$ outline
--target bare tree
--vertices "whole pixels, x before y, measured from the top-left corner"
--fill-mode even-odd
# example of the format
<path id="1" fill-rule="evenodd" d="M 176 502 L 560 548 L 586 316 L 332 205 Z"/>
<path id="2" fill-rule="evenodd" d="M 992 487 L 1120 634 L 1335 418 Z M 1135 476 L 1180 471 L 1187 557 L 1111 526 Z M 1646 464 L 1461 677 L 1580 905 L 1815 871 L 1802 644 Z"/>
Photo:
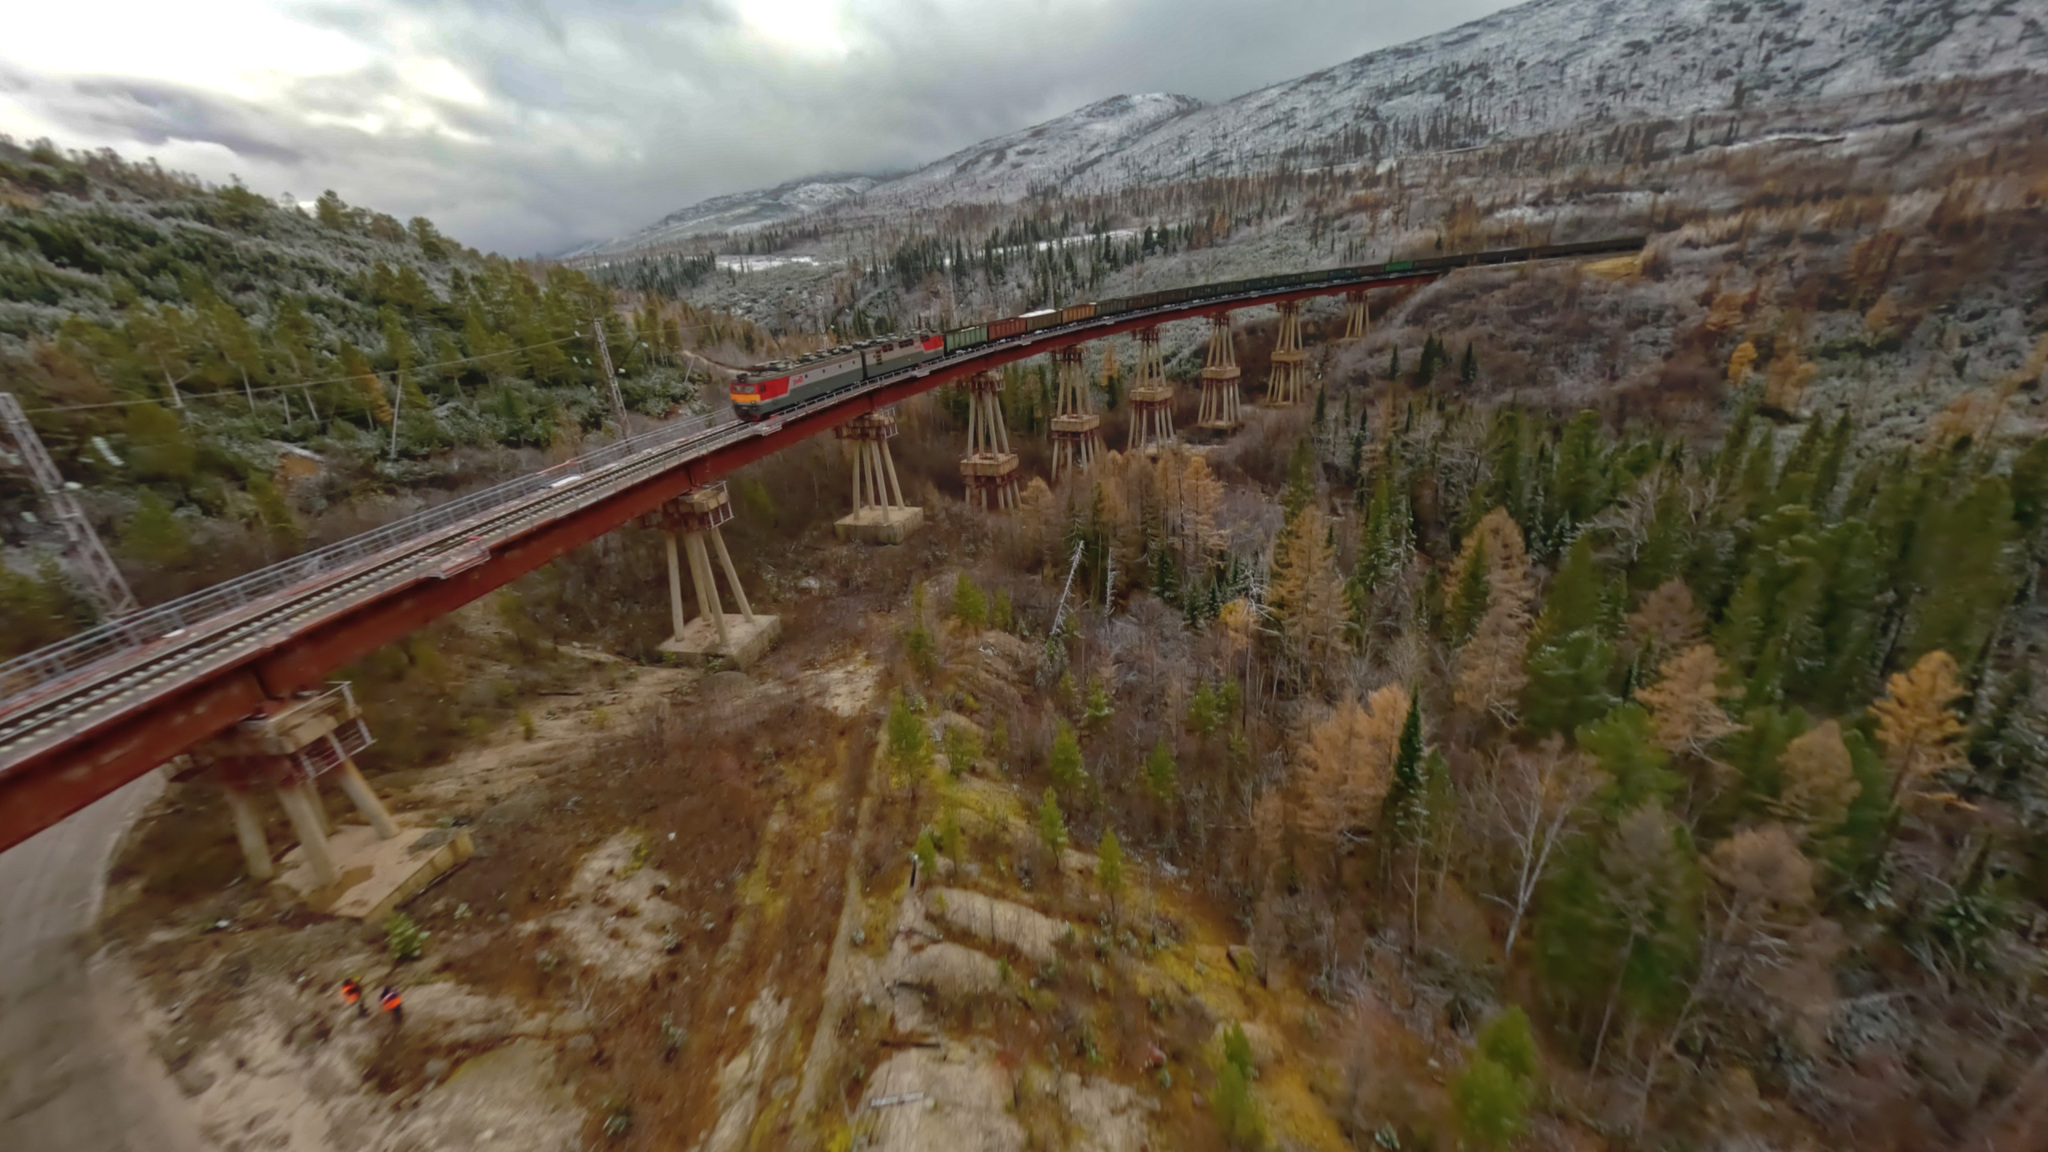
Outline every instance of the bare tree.
<path id="1" fill-rule="evenodd" d="M 1508 748 L 1497 760 L 1490 798 L 1494 825 L 1511 846 L 1513 878 L 1507 896 L 1488 894 L 1509 911 L 1510 919 L 1504 943 L 1504 954 L 1511 959 L 1522 923 L 1545 876 L 1556 849 L 1571 835 L 1584 811 L 1584 803 L 1598 785 L 1598 775 L 1582 754 L 1566 750 L 1562 736 L 1552 736 L 1534 749 Z"/>

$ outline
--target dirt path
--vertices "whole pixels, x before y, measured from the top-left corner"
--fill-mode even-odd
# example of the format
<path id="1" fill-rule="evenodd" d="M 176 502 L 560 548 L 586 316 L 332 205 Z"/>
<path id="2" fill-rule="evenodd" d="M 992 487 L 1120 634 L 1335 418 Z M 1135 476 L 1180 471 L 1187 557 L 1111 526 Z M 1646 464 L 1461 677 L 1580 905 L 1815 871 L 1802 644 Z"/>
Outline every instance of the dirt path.
<path id="1" fill-rule="evenodd" d="M 157 776 L 151 774 L 0 856 L 0 1146 L 15 1152 L 122 1152 L 198 1152 L 202 1147 L 195 1117 L 161 1065 L 152 1057 L 135 1015 L 126 1009 L 137 993 L 121 984 L 118 972 L 91 959 L 89 934 L 97 915 L 112 847 L 162 787 Z"/>

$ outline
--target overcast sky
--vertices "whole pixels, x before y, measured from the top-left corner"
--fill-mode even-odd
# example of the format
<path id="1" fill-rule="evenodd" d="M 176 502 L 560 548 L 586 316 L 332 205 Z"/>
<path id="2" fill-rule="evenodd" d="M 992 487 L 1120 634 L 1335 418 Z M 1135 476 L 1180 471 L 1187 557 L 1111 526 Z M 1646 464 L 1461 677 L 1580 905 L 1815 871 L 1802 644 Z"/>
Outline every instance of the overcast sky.
<path id="1" fill-rule="evenodd" d="M 403 218 L 424 213 L 466 243 L 528 255 L 629 231 L 696 200 L 821 172 L 911 168 L 966 145 L 1119 93 L 1169 91 L 1217 101 L 1504 8 L 1507 0 L 1021 0 L 142 0 L 23 0 L 0 23 L 0 130 L 21 141 L 47 135 L 68 148 L 108 147 L 217 181 L 238 173 L 255 191 L 310 199 L 324 189 Z"/>

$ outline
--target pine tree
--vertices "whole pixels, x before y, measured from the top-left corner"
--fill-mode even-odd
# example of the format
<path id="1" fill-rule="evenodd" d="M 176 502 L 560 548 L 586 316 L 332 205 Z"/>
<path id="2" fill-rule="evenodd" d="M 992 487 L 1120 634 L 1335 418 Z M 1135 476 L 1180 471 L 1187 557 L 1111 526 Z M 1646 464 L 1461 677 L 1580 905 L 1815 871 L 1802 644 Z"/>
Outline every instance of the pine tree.
<path id="1" fill-rule="evenodd" d="M 924 723 L 901 693 L 893 693 L 886 731 L 887 753 L 892 763 L 900 770 L 922 771 L 930 766 L 931 751 Z"/>
<path id="2" fill-rule="evenodd" d="M 1084 709 L 1082 721 L 1084 726 L 1092 732 L 1098 731 L 1115 712 L 1105 683 L 1099 675 L 1090 678 L 1090 686 Z"/>
<path id="3" fill-rule="evenodd" d="M 1560 438 L 1550 482 L 1551 538 L 1559 538 L 1568 527 L 1582 524 L 1593 517 L 1607 501 L 1610 487 L 1598 413 L 1583 410 L 1572 418 Z"/>
<path id="4" fill-rule="evenodd" d="M 1592 757 L 1607 779 L 1595 798 L 1602 812 L 1611 819 L 1630 809 L 1649 803 L 1664 804 L 1675 795 L 1682 780 L 1668 768 L 1669 756 L 1657 745 L 1647 712 L 1638 705 L 1623 705 L 1597 720 L 1578 729 L 1574 736 L 1579 748 Z"/>
<path id="5" fill-rule="evenodd" d="M 1160 739 L 1145 759 L 1143 770 L 1143 780 L 1148 793 L 1160 804 L 1170 803 L 1176 795 L 1178 788 L 1177 769 L 1173 755 L 1165 739 Z"/>
<path id="6" fill-rule="evenodd" d="M 1282 505 L 1286 522 L 1290 523 L 1314 501 L 1316 469 L 1313 447 L 1307 436 L 1297 440 L 1289 456 L 1286 483 L 1282 493 Z"/>
<path id="7" fill-rule="evenodd" d="M 1462 386 L 1469 387 L 1476 383 L 1478 376 L 1478 366 L 1475 353 L 1474 343 L 1468 341 L 1462 357 L 1459 372 L 1459 380 Z"/>
<path id="8" fill-rule="evenodd" d="M 1047 760 L 1048 772 L 1053 785 L 1062 792 L 1071 794 L 1081 786 L 1087 777 L 1083 769 L 1081 750 L 1074 729 L 1062 719 L 1057 725 L 1055 736 Z"/>
<path id="9" fill-rule="evenodd" d="M 1533 1081 L 1539 1070 L 1539 1060 L 1528 1017 L 1520 1006 L 1512 1005 L 1488 1022 L 1481 1030 L 1477 1038 L 1477 1050 L 1523 1082 Z"/>
<path id="10" fill-rule="evenodd" d="M 986 625 L 988 612 L 986 597 L 969 575 L 963 571 L 956 579 L 953 602 L 953 614 L 969 630 L 978 631 Z"/>
<path id="11" fill-rule="evenodd" d="M 1527 658 L 1527 682 L 1522 692 L 1524 722 L 1529 731 L 1539 734 L 1570 731 L 1606 713 L 1618 701 L 1607 686 L 1613 666 L 1612 648 L 1595 629 L 1585 628 L 1568 634 L 1555 643 L 1539 647 Z"/>
<path id="12" fill-rule="evenodd" d="M 1462 644 L 1469 638 L 1487 609 L 1490 589 L 1489 581 L 1490 573 L 1483 539 L 1477 541 L 1452 592 L 1445 618 L 1449 641 L 1455 645 Z"/>
<path id="13" fill-rule="evenodd" d="M 1352 623 L 1363 643 L 1373 615 L 1373 594 L 1406 566 L 1412 553 L 1410 513 L 1406 496 L 1396 491 L 1392 479 L 1393 468 L 1389 460 L 1378 470 L 1361 528 L 1357 566 L 1346 588 L 1351 608 Z"/>
<path id="14" fill-rule="evenodd" d="M 1960 499 L 1930 505 L 1915 531 L 1911 571 L 1919 590 L 1902 647 L 1909 657 L 1938 650 L 1958 654 L 1961 661 L 1974 665 L 2013 586 L 2008 545 L 2015 536 L 2012 498 L 2005 478 L 1988 475 L 1976 481 Z"/>
<path id="15" fill-rule="evenodd" d="M 1529 1087 L 1503 1066 L 1483 1053 L 1475 1053 L 1452 1083 L 1451 1094 L 1460 1132 L 1475 1147 L 1491 1150 L 1507 1146 L 1527 1128 L 1525 1112 L 1530 1094 Z"/>
<path id="16" fill-rule="evenodd" d="M 1411 695 L 1396 746 L 1387 793 L 1382 805 L 1381 825 L 1392 827 L 1402 838 L 1412 838 L 1419 823 L 1415 809 L 1424 802 L 1423 749 L 1419 700 Z"/>
<path id="17" fill-rule="evenodd" d="M 1582 533 L 1573 543 L 1550 586 L 1531 641 L 1538 645 L 1547 645 L 1571 633 L 1598 628 L 1602 614 L 1602 583 L 1593 558 L 1591 537 Z"/>
<path id="18" fill-rule="evenodd" d="M 1124 885 L 1124 858 L 1120 843 L 1113 829 L 1105 830 L 1098 844 L 1097 853 L 1098 861 L 1096 875 L 1098 884 L 1104 894 L 1111 901 L 1112 919 L 1116 917 L 1117 904 Z"/>
<path id="19" fill-rule="evenodd" d="M 1044 790 L 1037 814 L 1037 829 L 1040 840 L 1049 853 L 1053 854 L 1057 866 L 1058 853 L 1069 844 L 1069 836 L 1062 813 L 1053 788 L 1049 786 Z"/>
<path id="20" fill-rule="evenodd" d="M 1609 831 L 1575 841 L 1546 887 L 1536 928 L 1538 966 L 1551 991 L 1577 1000 L 1593 1032 L 1593 1065 L 1598 1068 L 1603 1047 L 1619 1015 L 1656 1019 L 1676 1009 L 1692 967 L 1697 936 L 1697 872 L 1689 837 L 1659 802 L 1652 800 L 1614 811 Z"/>

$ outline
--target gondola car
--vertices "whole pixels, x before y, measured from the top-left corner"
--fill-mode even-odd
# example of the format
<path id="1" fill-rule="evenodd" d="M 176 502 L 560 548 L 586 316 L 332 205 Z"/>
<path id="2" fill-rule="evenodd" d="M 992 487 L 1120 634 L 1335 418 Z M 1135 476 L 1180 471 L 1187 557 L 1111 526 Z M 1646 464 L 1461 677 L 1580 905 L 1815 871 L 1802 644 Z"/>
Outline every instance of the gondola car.
<path id="1" fill-rule="evenodd" d="M 916 333 L 900 336 L 884 337 L 814 352 L 798 358 L 764 363 L 738 375 L 729 387 L 729 398 L 740 418 L 754 422 L 797 405 L 946 354 L 946 336 L 938 333 Z"/>

